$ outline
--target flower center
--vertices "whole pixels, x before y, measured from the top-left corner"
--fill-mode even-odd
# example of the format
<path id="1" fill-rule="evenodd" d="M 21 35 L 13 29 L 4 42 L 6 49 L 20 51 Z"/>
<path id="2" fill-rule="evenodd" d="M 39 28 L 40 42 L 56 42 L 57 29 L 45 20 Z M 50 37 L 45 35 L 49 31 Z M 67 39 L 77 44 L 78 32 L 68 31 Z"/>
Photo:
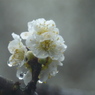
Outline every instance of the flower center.
<path id="1" fill-rule="evenodd" d="M 47 51 L 55 47 L 57 45 L 53 45 L 53 41 L 49 40 L 46 40 L 40 43 L 41 48 L 45 50 L 46 51 Z"/>
<path id="2" fill-rule="evenodd" d="M 25 53 L 23 49 L 16 49 L 13 55 L 12 59 L 14 59 L 23 60 L 24 58 L 24 53 Z"/>
<path id="3" fill-rule="evenodd" d="M 47 28 L 48 29 L 47 27 L 38 27 L 41 29 L 36 33 L 39 35 L 44 34 L 42 33 L 48 32 Z"/>

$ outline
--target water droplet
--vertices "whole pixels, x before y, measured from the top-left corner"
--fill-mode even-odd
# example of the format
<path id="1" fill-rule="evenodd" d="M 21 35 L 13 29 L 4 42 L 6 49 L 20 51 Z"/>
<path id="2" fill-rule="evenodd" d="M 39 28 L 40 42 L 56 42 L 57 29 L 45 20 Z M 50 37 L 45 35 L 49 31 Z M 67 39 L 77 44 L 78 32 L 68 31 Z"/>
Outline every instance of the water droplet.
<path id="1" fill-rule="evenodd" d="M 23 79 L 26 74 L 23 72 L 20 73 L 18 78 L 21 80 Z"/>
<path id="2" fill-rule="evenodd" d="M 8 60 L 7 62 L 8 66 L 11 67 L 12 67 L 12 65 Z"/>
<path id="3" fill-rule="evenodd" d="M 25 77 L 26 73 L 22 72 L 18 75 L 19 80 L 20 79 L 21 80 Z"/>
<path id="4" fill-rule="evenodd" d="M 38 80 L 39 83 L 44 83 L 40 80 Z"/>

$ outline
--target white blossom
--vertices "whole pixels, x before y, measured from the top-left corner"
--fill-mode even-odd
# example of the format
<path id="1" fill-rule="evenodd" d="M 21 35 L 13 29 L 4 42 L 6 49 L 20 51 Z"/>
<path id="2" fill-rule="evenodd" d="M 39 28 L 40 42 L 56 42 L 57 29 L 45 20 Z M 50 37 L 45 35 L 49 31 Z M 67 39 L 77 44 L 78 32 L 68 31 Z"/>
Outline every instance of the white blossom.
<path id="1" fill-rule="evenodd" d="M 51 77 L 56 75 L 58 73 L 57 66 L 60 65 L 62 66 L 62 62 L 61 64 L 60 61 L 54 60 L 48 65 L 48 68 L 44 70 L 42 70 L 39 76 L 40 77 L 38 82 L 41 83 L 48 81 L 46 80 L 50 78 L 51 78 Z"/>
<path id="2" fill-rule="evenodd" d="M 12 54 L 9 59 L 8 64 L 10 67 L 14 66 L 18 66 L 17 72 L 16 75 L 19 79 L 24 81 L 25 85 L 26 85 L 31 81 L 32 77 L 32 69 L 29 65 L 28 62 L 31 60 L 35 59 L 35 57 L 37 58 L 38 62 L 38 63 L 42 65 L 41 71 L 39 75 L 39 81 L 37 82 L 41 83 L 46 82 L 50 77 L 54 76 L 58 73 L 57 66 L 63 66 L 62 60 L 63 62 L 64 58 L 65 60 L 64 53 L 67 47 L 63 38 L 59 34 L 59 30 L 56 26 L 55 22 L 52 20 L 47 20 L 47 21 L 43 18 L 42 18 L 28 22 L 28 32 L 23 32 L 20 34 L 20 36 L 16 34 L 14 33 L 12 33 L 13 40 L 9 43 L 8 48 L 9 52 Z M 25 40 L 26 46 L 23 45 L 21 38 L 22 38 L 23 39 Z M 27 50 L 26 48 L 27 46 Z M 28 50 L 29 48 L 29 52 Z"/>
<path id="3" fill-rule="evenodd" d="M 14 33 L 12 33 L 12 37 L 15 39 L 11 41 L 10 42 L 8 46 L 8 49 L 11 54 L 12 54 L 9 59 L 8 64 L 10 67 L 13 66 L 20 65 L 24 63 L 24 58 L 26 50 L 27 51 L 25 47 L 21 41 L 20 37 L 18 37 L 20 36 Z"/>
<path id="4" fill-rule="evenodd" d="M 37 58 L 44 58 L 49 57 L 53 59 L 54 60 L 60 60 L 58 59 L 63 60 L 64 58 L 63 54 L 67 47 L 64 43 L 64 41 L 62 37 L 61 36 L 54 33 L 48 32 L 45 33 L 40 36 L 33 35 L 29 36 L 26 40 L 26 44 L 27 46 Z"/>
<path id="5" fill-rule="evenodd" d="M 46 32 L 51 32 L 57 34 L 59 34 L 59 30 L 60 29 L 56 28 L 56 25 L 54 21 L 52 20 L 50 20 L 46 21 L 45 19 L 42 18 L 28 22 L 28 32 L 22 32 L 21 35 L 22 39 L 26 39 L 30 36 L 29 35 L 35 34 L 40 35 Z"/>

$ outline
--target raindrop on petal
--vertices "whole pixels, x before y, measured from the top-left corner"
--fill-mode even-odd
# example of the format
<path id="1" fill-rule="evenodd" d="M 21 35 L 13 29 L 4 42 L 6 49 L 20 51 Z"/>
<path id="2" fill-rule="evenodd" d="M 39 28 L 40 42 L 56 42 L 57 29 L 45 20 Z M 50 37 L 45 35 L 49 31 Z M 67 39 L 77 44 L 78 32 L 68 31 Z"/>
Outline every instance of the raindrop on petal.
<path id="1" fill-rule="evenodd" d="M 44 83 L 42 81 L 38 80 L 39 83 Z"/>
<path id="2" fill-rule="evenodd" d="M 8 66 L 11 67 L 12 67 L 12 65 L 8 60 L 7 62 Z"/>
<path id="3" fill-rule="evenodd" d="M 23 79 L 26 74 L 22 72 L 20 73 L 18 78 L 21 80 Z"/>
<path id="4" fill-rule="evenodd" d="M 23 67 L 18 68 L 16 75 L 21 81 L 25 76 L 27 72 L 27 69 L 22 66 Z"/>

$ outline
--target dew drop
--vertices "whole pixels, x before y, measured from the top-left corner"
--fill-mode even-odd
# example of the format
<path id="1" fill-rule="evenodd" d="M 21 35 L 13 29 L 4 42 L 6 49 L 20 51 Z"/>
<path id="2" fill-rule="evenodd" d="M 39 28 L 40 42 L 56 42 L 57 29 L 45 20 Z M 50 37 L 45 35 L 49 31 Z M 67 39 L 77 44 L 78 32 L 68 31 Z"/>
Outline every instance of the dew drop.
<path id="1" fill-rule="evenodd" d="M 42 84 L 43 82 L 39 80 L 37 81 Z"/>
<path id="2" fill-rule="evenodd" d="M 8 66 L 11 67 L 12 67 L 12 65 L 8 60 L 7 62 Z"/>
<path id="3" fill-rule="evenodd" d="M 18 78 L 21 80 L 23 79 L 26 74 L 23 72 L 20 73 Z"/>

